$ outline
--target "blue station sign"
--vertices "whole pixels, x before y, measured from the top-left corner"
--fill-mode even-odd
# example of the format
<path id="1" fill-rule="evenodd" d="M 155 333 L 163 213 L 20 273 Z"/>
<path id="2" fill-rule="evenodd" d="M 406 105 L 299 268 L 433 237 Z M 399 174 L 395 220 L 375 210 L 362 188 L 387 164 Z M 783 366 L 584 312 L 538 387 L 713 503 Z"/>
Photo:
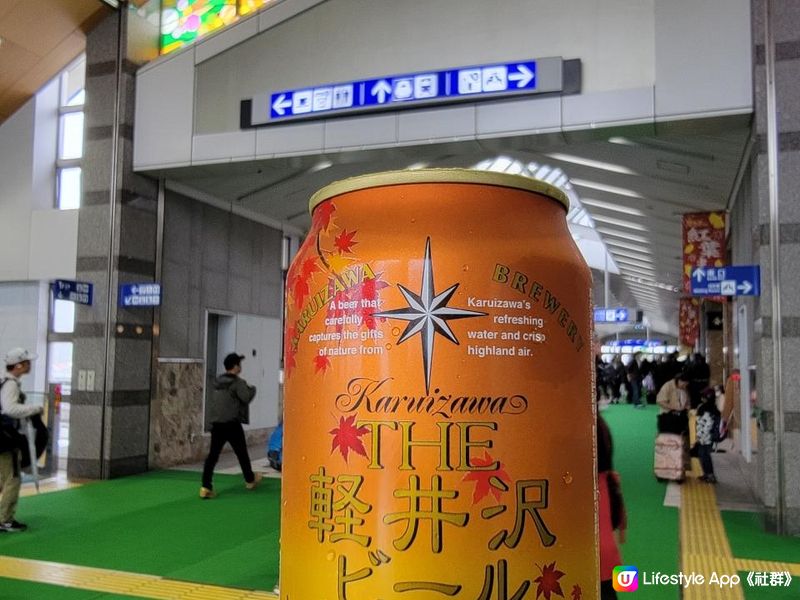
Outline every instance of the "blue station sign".
<path id="1" fill-rule="evenodd" d="M 69 301 L 86 305 L 92 305 L 93 301 L 93 284 L 85 282 L 81 282 L 68 280 L 55 280 L 53 283 L 53 291 L 55 299 Z"/>
<path id="2" fill-rule="evenodd" d="M 256 96 L 242 102 L 242 127 L 252 127 L 301 118 L 320 118 L 345 113 L 483 98 L 517 94 L 527 94 L 562 91 L 563 87 L 563 60 L 559 57 L 526 60 L 384 76 L 380 77 L 310 86 L 299 89 L 288 89 Z"/>
<path id="3" fill-rule="evenodd" d="M 160 284 L 154 283 L 134 283 L 132 284 L 121 284 L 119 287 L 119 306 L 127 308 L 150 307 L 159 306 L 161 302 L 161 288 Z"/>
<path id="4" fill-rule="evenodd" d="M 756 265 L 741 265 L 739 266 L 713 267 L 699 267 L 692 272 L 691 283 L 691 294 L 695 296 L 738 296 L 743 295 L 760 296 L 760 267 Z"/>
<path id="5" fill-rule="evenodd" d="M 630 316 L 635 313 L 627 308 L 621 307 L 615 308 L 594 308 L 594 319 L 595 323 L 626 323 L 630 320 Z"/>

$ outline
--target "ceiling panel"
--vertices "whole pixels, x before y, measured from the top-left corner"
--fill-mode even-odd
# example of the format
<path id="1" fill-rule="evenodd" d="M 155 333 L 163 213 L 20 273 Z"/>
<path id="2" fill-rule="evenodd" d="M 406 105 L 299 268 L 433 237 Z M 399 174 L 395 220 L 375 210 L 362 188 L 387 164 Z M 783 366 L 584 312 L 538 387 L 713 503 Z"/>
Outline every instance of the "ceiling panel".
<path id="1" fill-rule="evenodd" d="M 11 115 L 45 84 L 54 77 L 85 49 L 85 32 L 111 10 L 99 0 L 1 0 L 0 5 L 0 124 Z"/>
<path id="2" fill-rule="evenodd" d="M 693 121 L 657 127 L 658 135 L 636 136 L 637 128 L 620 128 L 607 132 L 593 131 L 591 136 L 521 136 L 490 140 L 339 153 L 166 171 L 162 174 L 249 210 L 306 230 L 309 226 L 308 200 L 315 191 L 333 181 L 354 175 L 410 167 L 468 167 L 500 157 L 560 167 L 576 184 L 574 188 L 607 245 L 620 270 L 620 275 L 609 275 L 609 303 L 643 309 L 652 331 L 676 338 L 679 293 L 674 290 L 681 288 L 681 217 L 682 213 L 725 209 L 750 135 L 750 116 Z M 605 301 L 604 273 L 595 270 L 595 302 L 599 305 Z M 592 188 L 579 182 L 600 184 Z"/>

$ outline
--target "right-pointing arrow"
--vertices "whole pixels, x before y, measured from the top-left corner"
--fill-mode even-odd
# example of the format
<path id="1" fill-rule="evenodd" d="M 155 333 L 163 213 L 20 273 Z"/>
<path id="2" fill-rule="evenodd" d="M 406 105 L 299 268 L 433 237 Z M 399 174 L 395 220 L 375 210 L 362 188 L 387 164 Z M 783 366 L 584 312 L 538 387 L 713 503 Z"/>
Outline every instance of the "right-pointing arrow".
<path id="1" fill-rule="evenodd" d="M 743 293 L 744 294 L 748 294 L 753 288 L 752 284 L 748 281 L 743 281 L 741 284 L 737 285 L 737 289 Z"/>
<path id="2" fill-rule="evenodd" d="M 519 71 L 509 74 L 508 79 L 511 81 L 517 82 L 516 85 L 517 88 L 522 88 L 532 81 L 534 74 L 528 67 L 523 64 L 516 65 L 517 70 Z"/>

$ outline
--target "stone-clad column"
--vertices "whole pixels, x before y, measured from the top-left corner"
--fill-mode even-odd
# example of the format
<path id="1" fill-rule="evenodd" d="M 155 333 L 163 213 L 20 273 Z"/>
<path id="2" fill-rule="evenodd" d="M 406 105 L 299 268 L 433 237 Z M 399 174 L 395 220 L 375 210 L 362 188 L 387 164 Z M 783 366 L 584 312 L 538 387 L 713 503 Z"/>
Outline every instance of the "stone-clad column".
<path id="1" fill-rule="evenodd" d="M 127 10 L 120 10 L 111 14 L 87 36 L 86 56 L 85 150 L 83 164 L 83 194 L 79 217 L 77 280 L 94 282 L 94 306 L 79 306 L 76 317 L 68 473 L 70 477 L 107 478 L 146 471 L 147 464 L 153 335 L 153 309 L 118 309 L 117 292 L 119 283 L 151 282 L 155 276 L 157 221 L 157 183 L 132 173 L 135 64 L 127 58 Z M 78 370 L 95 371 L 94 391 L 77 391 Z"/>
<path id="2" fill-rule="evenodd" d="M 759 228 L 755 237 L 762 276 L 762 296 L 757 304 L 756 339 L 758 405 L 764 410 L 758 446 L 759 476 L 766 513 L 766 527 L 771 530 L 782 529 L 785 534 L 800 534 L 800 387 L 800 239 L 800 102 L 800 3 L 771 0 L 771 29 L 775 51 L 774 72 L 776 108 L 776 163 L 779 240 L 772 240 L 770 212 L 769 116 L 770 118 L 767 69 L 765 0 L 752 0 L 754 59 L 754 97 L 756 109 L 756 165 L 753 182 L 759 209 Z M 776 290 L 770 275 L 772 241 L 777 241 L 780 258 L 780 331 L 777 337 L 781 355 L 780 404 L 777 399 L 774 369 L 775 339 L 773 332 L 773 294 Z M 776 419 L 782 404 L 782 436 Z M 777 522 L 782 511 L 783 528 Z"/>

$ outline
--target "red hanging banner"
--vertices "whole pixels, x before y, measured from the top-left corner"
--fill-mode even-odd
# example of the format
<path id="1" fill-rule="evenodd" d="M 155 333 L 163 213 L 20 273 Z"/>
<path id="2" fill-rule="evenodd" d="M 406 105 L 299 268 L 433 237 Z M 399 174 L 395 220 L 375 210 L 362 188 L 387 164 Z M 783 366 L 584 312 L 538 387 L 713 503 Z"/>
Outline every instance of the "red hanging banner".
<path id="1" fill-rule="evenodd" d="M 679 340 L 680 344 L 685 346 L 694 347 L 697 341 L 699 334 L 699 309 L 700 301 L 694 298 L 680 298 L 679 321 Z"/>
<path id="2" fill-rule="evenodd" d="M 725 264 L 726 249 L 725 230 L 725 220 L 726 216 L 724 212 L 709 212 L 683 214 L 683 291 L 687 294 L 691 293 L 691 277 L 695 267 L 719 267 Z"/>

